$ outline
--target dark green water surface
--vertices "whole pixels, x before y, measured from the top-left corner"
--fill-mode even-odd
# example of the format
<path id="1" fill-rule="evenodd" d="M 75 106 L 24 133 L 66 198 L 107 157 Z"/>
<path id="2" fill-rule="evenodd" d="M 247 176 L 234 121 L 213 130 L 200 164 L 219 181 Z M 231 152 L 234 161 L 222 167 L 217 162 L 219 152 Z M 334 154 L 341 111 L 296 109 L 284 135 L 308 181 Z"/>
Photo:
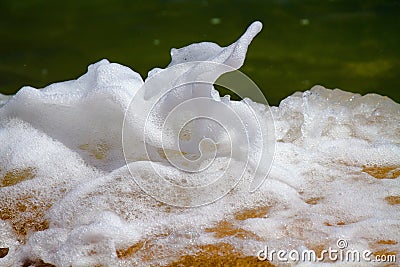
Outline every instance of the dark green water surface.
<path id="1" fill-rule="evenodd" d="M 316 84 L 361 93 L 373 92 L 388 96 L 400 103 L 400 1 L 356 0 L 329 1 L 325 0 L 317 1 L 280 0 L 270 1 L 124 1 L 85 0 L 59 1 L 33 0 L 29 1 L 0 0 L 0 92 L 4 94 L 14 93 L 24 85 L 42 87 L 53 82 L 74 79 L 86 72 L 87 66 L 103 58 L 129 66 L 144 77 L 152 67 L 165 67 L 170 61 L 169 50 L 173 47 L 181 47 L 195 42 L 212 41 L 225 46 L 235 41 L 253 20 L 263 21 L 264 29 L 250 46 L 246 62 L 242 70 L 256 82 L 263 91 L 270 103 L 274 105 L 294 91 L 305 90 Z"/>

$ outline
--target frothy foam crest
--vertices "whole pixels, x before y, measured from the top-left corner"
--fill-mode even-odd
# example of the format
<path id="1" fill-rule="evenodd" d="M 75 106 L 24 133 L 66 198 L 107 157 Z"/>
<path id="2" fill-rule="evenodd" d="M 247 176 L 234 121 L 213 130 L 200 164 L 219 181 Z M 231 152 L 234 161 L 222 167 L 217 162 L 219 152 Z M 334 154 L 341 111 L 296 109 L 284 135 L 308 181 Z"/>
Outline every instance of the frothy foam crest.
<path id="1" fill-rule="evenodd" d="M 0 258 L 0 266 L 38 265 L 44 262 L 58 266 L 133 265 L 140 266 L 215 262 L 225 264 L 235 262 L 257 263 L 256 252 L 267 245 L 272 249 L 316 249 L 336 248 L 338 238 L 349 240 L 349 248 L 369 249 L 376 254 L 400 254 L 399 178 L 400 174 L 400 105 L 385 97 L 373 94 L 363 96 L 317 86 L 303 93 L 298 92 L 284 99 L 278 107 L 269 107 L 246 98 L 241 101 L 230 101 L 228 97 L 220 97 L 212 85 L 220 75 L 238 68 L 243 64 L 248 45 L 261 28 L 261 23 L 255 22 L 238 41 L 225 48 L 213 43 L 199 43 L 171 51 L 172 60 L 166 69 L 152 69 L 145 83 L 138 74 L 126 67 L 103 60 L 90 66 L 87 73 L 76 80 L 52 84 L 39 90 L 26 86 L 10 98 L 0 94 L 0 248 L 7 249 L 7 254 Z M 262 183 L 262 174 L 268 172 L 272 161 L 272 153 L 274 159 L 269 178 Z M 195 208 L 181 208 L 208 202 L 213 203 Z M 152 191 L 150 196 L 143 191 L 143 186 Z M 249 193 L 249 185 L 259 190 Z M 224 196 L 217 201 L 212 196 Z M 257 91 L 252 99 L 258 101 Z M 275 127 L 270 123 L 273 115 Z"/>

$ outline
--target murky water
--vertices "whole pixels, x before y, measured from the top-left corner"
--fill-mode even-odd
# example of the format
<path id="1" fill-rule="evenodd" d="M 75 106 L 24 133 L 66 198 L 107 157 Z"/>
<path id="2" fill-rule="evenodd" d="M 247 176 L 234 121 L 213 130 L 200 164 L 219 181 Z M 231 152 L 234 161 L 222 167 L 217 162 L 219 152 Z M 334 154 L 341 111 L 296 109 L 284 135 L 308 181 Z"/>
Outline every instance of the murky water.
<path id="1" fill-rule="evenodd" d="M 170 60 L 169 51 L 172 47 L 181 47 L 194 42 L 211 41 L 224 45 L 233 42 L 232 36 L 238 36 L 253 20 L 263 21 L 264 29 L 251 46 L 243 70 L 249 76 L 260 86 L 270 103 L 276 105 L 283 98 L 295 91 L 308 89 L 315 84 L 361 93 L 374 92 L 389 96 L 399 103 L 400 93 L 400 32 L 396 25 L 400 25 L 400 1 L 359 0 L 345 1 L 294 1 L 286 0 L 264 1 L 120 1 L 21 1 L 1 0 L 0 8 L 0 93 L 15 93 L 23 85 L 42 87 L 52 82 L 76 78 L 86 71 L 86 66 L 103 58 L 126 65 L 145 76 L 152 67 L 165 67 Z"/>

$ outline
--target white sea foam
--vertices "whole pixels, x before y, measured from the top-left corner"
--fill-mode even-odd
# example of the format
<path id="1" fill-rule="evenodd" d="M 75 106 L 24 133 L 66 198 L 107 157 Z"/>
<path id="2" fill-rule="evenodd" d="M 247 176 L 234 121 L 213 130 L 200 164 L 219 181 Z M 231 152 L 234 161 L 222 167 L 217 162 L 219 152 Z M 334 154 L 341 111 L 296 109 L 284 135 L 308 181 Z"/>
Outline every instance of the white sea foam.
<path id="1" fill-rule="evenodd" d="M 385 97 L 373 94 L 363 96 L 336 89 L 332 90 L 317 86 L 306 92 L 293 94 L 271 109 L 275 125 L 275 151 L 263 146 L 262 132 L 268 132 L 269 111 L 265 105 L 255 103 L 248 99 L 236 102 L 220 96 L 210 85 L 200 85 L 202 91 L 184 86 L 171 95 L 167 95 L 154 105 L 150 100 L 160 93 L 152 87 L 147 91 L 141 90 L 144 82 L 140 76 L 129 68 L 103 60 L 90 66 L 87 73 L 76 80 L 53 84 L 39 90 L 26 86 L 9 99 L 0 94 L 0 248 L 9 248 L 7 255 L 0 259 L 0 266 L 18 266 L 41 261 L 59 266 L 132 265 L 146 266 L 167 264 L 180 259 L 179 255 L 196 254 L 202 245 L 228 243 L 245 255 L 253 256 L 266 245 L 274 249 L 309 249 L 334 247 L 338 238 L 348 239 L 350 248 L 399 253 L 400 249 L 400 186 L 399 182 L 400 152 L 400 105 Z M 177 79 L 167 81 L 172 87 L 211 72 L 204 63 L 189 64 L 179 70 L 182 62 L 206 61 L 225 64 L 235 70 L 243 64 L 248 45 L 262 27 L 257 21 L 237 42 L 225 48 L 212 43 L 199 43 L 171 51 L 172 61 L 166 69 L 153 69 L 145 82 L 158 78 L 166 70 L 179 69 Z M 181 117 L 173 115 L 166 131 L 163 126 L 174 107 L 198 97 L 205 97 L 229 108 L 222 115 L 228 135 L 216 124 L 205 122 L 187 126 L 190 131 L 173 126 Z M 199 168 L 213 161 L 209 168 L 190 174 L 170 162 L 177 158 L 184 159 L 179 151 L 199 156 L 199 148 L 206 158 L 194 167 Z M 268 179 L 252 194 L 248 190 L 260 159 L 262 171 L 269 171 L 269 156 L 272 151 L 275 158 Z M 232 144 L 242 145 L 241 135 L 231 131 L 241 122 L 249 144 L 242 152 L 247 151 L 249 157 L 231 157 Z M 166 194 L 169 202 L 190 206 L 209 201 L 209 194 L 226 195 L 211 204 L 193 208 L 171 206 L 155 200 Z M 213 103 L 205 105 L 190 105 L 199 112 L 213 111 Z M 172 185 L 186 186 L 197 189 L 188 194 L 178 191 Z M 214 187 L 199 189 L 201 184 L 209 184 L 221 178 L 225 174 L 223 182 Z M 144 181 L 154 195 L 147 195 L 138 185 L 138 180 Z M 216 68 L 208 78 L 216 78 L 226 70 Z M 160 177 L 169 182 L 171 188 L 160 186 Z M 210 143 L 197 144 L 205 137 L 209 137 Z M 238 119 L 229 121 L 231 109 Z M 175 138 L 181 134 L 185 144 Z"/>

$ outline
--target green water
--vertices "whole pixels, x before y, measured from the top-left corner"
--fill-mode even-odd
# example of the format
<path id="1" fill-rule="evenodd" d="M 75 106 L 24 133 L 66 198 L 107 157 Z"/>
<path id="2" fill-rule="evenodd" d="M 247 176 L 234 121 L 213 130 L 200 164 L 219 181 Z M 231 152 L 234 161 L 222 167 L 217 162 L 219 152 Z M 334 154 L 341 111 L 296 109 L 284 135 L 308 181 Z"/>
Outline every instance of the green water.
<path id="1" fill-rule="evenodd" d="M 153 67 L 165 67 L 169 61 L 169 50 L 173 47 L 181 47 L 194 42 L 212 41 L 224 46 L 236 40 L 253 20 L 261 20 L 265 26 L 250 47 L 243 71 L 255 81 L 263 91 L 270 103 L 276 105 L 282 99 L 295 91 L 308 89 L 315 84 L 321 84 L 329 88 L 340 88 L 344 90 L 363 93 L 374 92 L 388 96 L 400 103 L 400 1 L 357 0 L 327 1 L 294 1 L 289 0 L 261 1 L 126 1 L 83 0 L 63 1 L 34 0 L 28 1 L 0 0 L 0 93 L 12 94 L 24 85 L 39 87 L 58 81 L 73 79 L 84 73 L 88 65 L 103 58 L 129 66 L 143 76 Z"/>

